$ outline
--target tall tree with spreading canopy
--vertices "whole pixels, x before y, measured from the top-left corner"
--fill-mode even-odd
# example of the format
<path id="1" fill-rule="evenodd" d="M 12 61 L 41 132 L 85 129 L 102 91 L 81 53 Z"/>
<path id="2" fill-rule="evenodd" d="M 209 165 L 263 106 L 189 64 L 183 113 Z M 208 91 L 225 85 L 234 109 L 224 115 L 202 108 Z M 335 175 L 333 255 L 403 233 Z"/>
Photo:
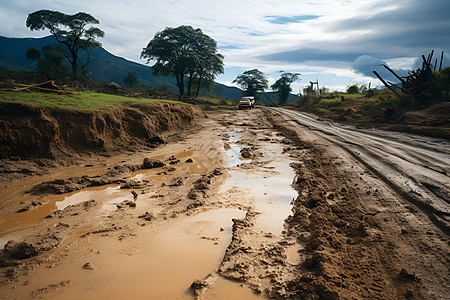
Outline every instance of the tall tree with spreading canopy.
<path id="1" fill-rule="evenodd" d="M 83 73 L 89 63 L 89 56 L 88 49 L 92 47 L 96 47 L 102 44 L 95 39 L 104 37 L 104 32 L 100 29 L 93 26 L 86 28 L 89 24 L 99 24 L 98 20 L 89 14 L 82 12 L 77 13 L 73 15 L 68 15 L 57 11 L 47 10 L 39 10 L 28 15 L 26 22 L 26 26 L 32 30 L 43 30 L 48 29 L 52 35 L 56 38 L 57 42 L 64 46 L 62 48 L 62 53 L 69 62 L 72 68 L 72 73 L 76 79 L 79 70 L 78 66 L 79 64 Z M 84 50 L 87 54 L 88 61 L 82 65 L 79 59 L 79 52 Z"/>
<path id="2" fill-rule="evenodd" d="M 258 97 L 258 94 L 264 92 L 265 89 L 268 88 L 268 80 L 262 72 L 257 69 L 251 69 L 253 70 L 248 70 L 237 76 L 233 83 L 237 83 L 243 89 L 246 96 L 253 96 Z"/>
<path id="3" fill-rule="evenodd" d="M 32 61 L 36 60 L 39 60 L 41 56 L 40 52 L 37 49 L 33 48 L 29 48 L 26 53 L 26 57 L 29 59 L 34 60 Z"/>
<path id="4" fill-rule="evenodd" d="M 61 54 L 54 50 L 51 46 L 47 45 L 42 48 L 43 58 L 37 62 L 37 68 L 38 72 L 44 76 L 49 79 L 62 80 L 66 78 L 70 74 L 66 64 L 64 62 L 64 58 Z"/>
<path id="5" fill-rule="evenodd" d="M 131 89 L 138 81 L 138 77 L 137 74 L 131 71 L 128 71 L 127 75 L 124 76 L 123 81 L 126 84 L 130 86 Z"/>
<path id="6" fill-rule="evenodd" d="M 279 105 L 283 105 L 287 102 L 289 95 L 292 91 L 291 84 L 297 80 L 299 79 L 300 73 L 295 73 L 283 72 L 280 77 L 271 87 L 271 89 L 275 92 L 279 92 Z"/>
<path id="7" fill-rule="evenodd" d="M 167 76 L 171 75 L 175 76 L 180 96 L 184 95 L 185 91 L 185 77 L 188 78 L 187 86 L 188 94 L 191 94 L 191 90 L 195 81 L 197 84 L 197 94 L 202 81 L 205 80 L 213 80 L 217 74 L 223 73 L 223 56 L 217 52 L 217 44 L 215 40 L 203 33 L 201 29 L 195 29 L 190 26 L 183 25 L 176 28 L 167 27 L 163 31 L 156 33 L 154 37 L 141 52 L 141 58 L 147 59 L 147 64 L 152 61 L 156 61 L 152 67 L 155 75 Z"/>

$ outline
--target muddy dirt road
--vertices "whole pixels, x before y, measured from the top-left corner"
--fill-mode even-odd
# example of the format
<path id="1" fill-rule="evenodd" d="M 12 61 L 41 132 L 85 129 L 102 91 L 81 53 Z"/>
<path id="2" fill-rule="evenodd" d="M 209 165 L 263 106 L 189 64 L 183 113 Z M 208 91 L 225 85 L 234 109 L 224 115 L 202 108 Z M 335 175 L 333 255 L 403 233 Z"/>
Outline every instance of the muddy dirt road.
<path id="1" fill-rule="evenodd" d="M 450 234 L 450 144 L 445 141 L 384 131 L 358 129 L 334 124 L 304 113 L 280 109 L 275 109 L 290 120 L 307 129 L 329 142 L 342 148 L 352 157 L 390 187 L 403 198 L 408 201 L 429 216 L 430 220 L 448 234 Z"/>
<path id="2" fill-rule="evenodd" d="M 197 119 L 197 125 L 167 137 L 167 143 L 157 148 L 119 154 L 71 159 L 69 163 L 58 162 L 42 164 L 37 161 L 12 161 L 4 162 L 13 173 L 3 173 L 0 183 L 0 248 L 0 294 L 7 299 L 43 298 L 48 299 L 269 299 L 446 299 L 449 292 L 448 189 L 448 146 L 441 142 L 430 144 L 398 139 L 387 134 L 375 134 L 343 128 L 289 111 L 262 109 L 208 112 L 208 118 Z M 41 164 L 40 172 L 25 172 Z M 429 157 L 436 158 L 435 162 L 425 163 Z M 364 147 L 355 138 L 364 139 Z M 421 168 L 412 166 L 420 161 Z"/>

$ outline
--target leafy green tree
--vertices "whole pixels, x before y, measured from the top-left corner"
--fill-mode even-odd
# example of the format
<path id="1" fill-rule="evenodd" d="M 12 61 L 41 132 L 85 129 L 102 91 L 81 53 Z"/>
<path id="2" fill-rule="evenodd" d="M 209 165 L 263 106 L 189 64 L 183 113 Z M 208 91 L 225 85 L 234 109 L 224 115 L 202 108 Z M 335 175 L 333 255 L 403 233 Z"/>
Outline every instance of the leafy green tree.
<path id="1" fill-rule="evenodd" d="M 35 60 L 39 60 L 41 56 L 41 54 L 38 49 L 33 48 L 29 48 L 26 53 L 27 60 L 28 59 Z"/>
<path id="2" fill-rule="evenodd" d="M 215 76 L 224 72 L 224 62 L 223 64 L 224 57 L 222 54 L 209 51 L 206 51 L 201 57 L 197 66 L 195 73 L 197 89 L 195 95 L 198 97 L 201 87 L 205 87 L 207 88 L 212 86 L 214 82 Z M 190 89 L 188 93 L 190 94 Z"/>
<path id="3" fill-rule="evenodd" d="M 128 71 L 127 75 L 124 76 L 123 81 L 126 84 L 130 86 L 131 89 L 138 81 L 138 77 L 135 72 Z"/>
<path id="4" fill-rule="evenodd" d="M 292 91 L 291 84 L 297 80 L 299 79 L 300 73 L 293 73 L 285 72 L 280 75 L 282 76 L 271 86 L 271 87 L 274 92 L 279 92 L 279 101 L 280 105 L 284 105 L 287 102 L 289 95 Z"/>
<path id="5" fill-rule="evenodd" d="M 89 14 L 82 12 L 77 13 L 73 15 L 67 15 L 58 11 L 44 10 L 39 10 L 28 15 L 26 22 L 26 26 L 32 30 L 42 30 L 47 29 L 56 39 L 62 46 L 61 50 L 64 56 L 69 62 L 72 68 L 72 73 L 76 79 L 79 70 L 78 65 L 80 64 L 79 57 L 79 51 L 86 51 L 92 47 L 96 47 L 102 44 L 95 39 L 104 37 L 104 32 L 100 29 L 93 26 L 86 28 L 89 24 L 99 24 L 98 20 Z M 84 72 L 89 62 L 80 66 Z"/>
<path id="6" fill-rule="evenodd" d="M 175 76 L 180 95 L 184 95 L 185 83 L 185 77 L 188 77 L 188 94 L 191 94 L 191 89 L 195 80 L 198 82 L 197 87 L 201 86 L 201 81 L 205 79 L 214 79 L 217 74 L 223 72 L 223 55 L 217 53 L 217 44 L 215 40 L 203 33 L 199 28 L 195 29 L 190 26 L 183 25 L 176 28 L 167 27 L 163 31 L 156 33 L 154 37 L 141 52 L 141 58 L 147 59 L 147 63 L 153 60 L 156 61 L 152 67 L 153 71 L 157 75 L 167 76 L 171 75 Z"/>
<path id="7" fill-rule="evenodd" d="M 39 73 L 50 79 L 64 79 L 69 73 L 63 57 L 60 53 L 56 52 L 50 46 L 46 46 L 42 48 L 43 55 L 43 59 L 40 59 L 37 63 L 37 69 Z"/>
<path id="8" fill-rule="evenodd" d="M 347 93 L 350 94 L 356 94 L 360 92 L 360 86 L 357 84 L 352 84 L 354 85 L 349 85 L 346 90 Z"/>
<path id="9" fill-rule="evenodd" d="M 262 93 L 268 86 L 268 81 L 262 72 L 257 69 L 251 69 L 253 70 L 248 70 L 237 76 L 233 83 L 237 83 L 243 89 L 246 96 L 253 96 L 257 97 L 260 92 Z"/>
<path id="10" fill-rule="evenodd" d="M 211 86 L 211 82 L 214 82 L 215 76 L 224 72 L 224 56 L 217 52 L 217 44 L 215 40 L 199 31 L 195 32 L 195 47 L 196 51 L 192 53 L 189 61 L 190 63 L 189 67 L 187 87 L 188 89 L 188 95 L 191 95 L 191 90 L 193 86 L 197 87 L 195 94 L 198 97 L 201 87 Z"/>

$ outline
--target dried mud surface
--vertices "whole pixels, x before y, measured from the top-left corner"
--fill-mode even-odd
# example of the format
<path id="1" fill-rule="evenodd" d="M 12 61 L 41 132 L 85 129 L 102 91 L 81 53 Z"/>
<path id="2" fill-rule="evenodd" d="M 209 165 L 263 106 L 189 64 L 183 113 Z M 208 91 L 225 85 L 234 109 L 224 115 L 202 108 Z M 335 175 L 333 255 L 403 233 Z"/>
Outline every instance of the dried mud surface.
<path id="1" fill-rule="evenodd" d="M 0 293 L 10 299 L 44 298 L 49 299 L 97 299 L 101 296 L 119 300 L 124 297 L 170 299 L 240 299 L 445 299 L 449 292 L 449 240 L 447 235 L 411 204 L 405 202 L 382 181 L 338 147 L 285 119 L 269 109 L 254 109 L 246 111 L 226 111 L 208 112 L 208 118 L 198 120 L 197 124 L 166 138 L 167 143 L 154 149 L 145 148 L 106 156 L 96 155 L 72 158 L 63 163 L 52 160 L 14 160 L 2 168 L 30 169 L 34 172 L 19 172 L 21 176 L 1 176 L 0 239 L 4 247 L 0 255 Z M 195 263 L 185 275 L 181 268 L 160 286 L 176 291 L 177 281 L 186 277 L 179 294 L 157 293 L 159 277 L 163 277 L 170 261 L 159 263 L 160 269 L 142 269 L 150 258 L 146 249 L 177 224 L 185 231 L 201 240 L 201 248 L 214 249 L 216 258 L 209 259 L 205 253 L 198 261 L 190 256 L 183 264 Z M 295 188 L 297 196 L 291 198 L 291 212 L 278 218 L 282 229 L 265 224 L 274 213 L 272 206 L 270 183 L 283 172 L 282 164 L 290 166 L 293 175 L 282 182 Z M 212 221 L 203 218 L 193 225 L 188 221 L 211 212 L 214 219 L 228 212 L 241 212 L 241 217 L 233 217 L 210 232 L 205 229 Z M 173 235 L 181 243 L 173 259 L 190 250 L 182 244 L 183 236 Z M 239 148 L 237 163 L 231 163 L 228 152 Z M 114 276 L 128 272 L 131 278 L 116 282 Z M 79 197 L 77 203 L 70 203 L 71 197 Z M 200 226 L 200 233 L 192 234 Z"/>

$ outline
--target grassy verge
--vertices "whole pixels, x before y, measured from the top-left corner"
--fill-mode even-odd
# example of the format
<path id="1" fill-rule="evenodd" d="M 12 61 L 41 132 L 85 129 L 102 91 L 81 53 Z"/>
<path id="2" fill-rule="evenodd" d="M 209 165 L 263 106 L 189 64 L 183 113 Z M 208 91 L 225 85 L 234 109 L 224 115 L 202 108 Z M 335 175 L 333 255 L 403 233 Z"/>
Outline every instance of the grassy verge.
<path id="1" fill-rule="evenodd" d="M 160 102 L 177 103 L 186 104 L 178 101 L 158 99 L 140 98 L 134 98 L 108 94 L 88 92 L 74 92 L 73 95 L 61 95 L 52 93 L 32 92 L 24 92 L 0 91 L 0 102 L 9 102 L 30 104 L 54 107 L 58 107 L 89 110 L 105 110 L 115 106 L 129 107 L 135 104 L 140 104 Z"/>
<path id="2" fill-rule="evenodd" d="M 321 97 L 315 96 L 301 96 L 294 105 L 300 110 L 310 112 L 325 118 L 341 122 L 345 122 L 365 126 L 375 127 L 379 126 L 386 129 L 442 138 L 450 140 L 450 121 L 448 117 L 448 111 L 450 108 L 450 103 L 446 102 L 442 102 L 426 108 L 421 107 L 410 98 L 406 96 L 397 96 L 388 90 L 378 90 L 370 97 L 366 97 L 363 93 L 355 94 L 340 93 L 336 92 L 327 94 Z"/>
<path id="3" fill-rule="evenodd" d="M 211 110 L 218 109 L 235 109 L 237 105 L 237 102 L 232 100 L 225 100 L 220 98 L 208 97 L 198 97 L 197 100 L 200 105 L 205 109 L 213 109 Z"/>

